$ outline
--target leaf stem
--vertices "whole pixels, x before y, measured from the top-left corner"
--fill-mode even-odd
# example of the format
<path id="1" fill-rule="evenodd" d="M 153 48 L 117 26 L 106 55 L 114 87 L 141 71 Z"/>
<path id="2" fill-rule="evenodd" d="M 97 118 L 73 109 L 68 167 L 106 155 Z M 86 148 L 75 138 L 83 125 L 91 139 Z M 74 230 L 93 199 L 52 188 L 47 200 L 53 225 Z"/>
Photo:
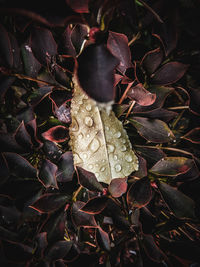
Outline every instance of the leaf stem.
<path id="1" fill-rule="evenodd" d="M 127 94 L 133 83 L 132 81 L 131 83 L 129 83 L 127 87 L 119 101 L 118 104 L 121 104 L 124 100 L 125 99 Z"/>
<path id="2" fill-rule="evenodd" d="M 73 202 L 75 202 L 77 197 L 81 190 L 82 190 L 83 186 L 80 185 L 78 189 L 74 192 L 72 199 Z"/>
<path id="3" fill-rule="evenodd" d="M 169 110 L 176 110 L 185 109 L 189 109 L 189 106 L 176 106 L 174 107 L 168 107 Z"/>

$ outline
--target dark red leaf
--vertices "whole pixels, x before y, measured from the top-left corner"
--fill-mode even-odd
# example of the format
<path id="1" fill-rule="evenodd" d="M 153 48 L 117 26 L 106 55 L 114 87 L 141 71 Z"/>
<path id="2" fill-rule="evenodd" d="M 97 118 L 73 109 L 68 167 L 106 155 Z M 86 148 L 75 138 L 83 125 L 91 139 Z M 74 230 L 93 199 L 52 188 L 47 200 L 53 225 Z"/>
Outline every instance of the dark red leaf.
<path id="1" fill-rule="evenodd" d="M 18 45 L 18 43 L 16 38 L 13 34 L 9 33 L 10 42 L 11 46 L 11 50 L 13 58 L 13 63 L 12 68 L 17 71 L 19 72 L 22 66 L 21 66 L 20 49 Z"/>
<path id="2" fill-rule="evenodd" d="M 143 112 L 151 111 L 152 110 L 157 109 L 163 106 L 164 102 L 168 95 L 172 93 L 174 89 L 169 87 L 159 86 L 153 86 L 148 88 L 149 92 L 153 94 L 156 94 L 156 99 L 154 103 L 152 105 L 148 106 L 144 106 L 136 105 L 137 106 L 133 107 L 133 111 L 136 113 Z"/>
<path id="3" fill-rule="evenodd" d="M 131 186 L 128 191 L 127 196 L 127 201 L 130 207 L 136 207 L 140 208 L 147 205 L 149 201 L 150 201 L 152 196 L 152 192 L 151 188 L 150 181 L 147 177 L 145 177 L 138 180 L 134 183 Z"/>
<path id="4" fill-rule="evenodd" d="M 183 136 L 181 138 L 185 139 L 191 142 L 196 144 L 200 144 L 200 128 L 195 128 L 193 129 Z"/>
<path id="5" fill-rule="evenodd" d="M 119 59 L 120 62 L 117 68 L 120 72 L 124 74 L 127 68 L 129 68 L 133 66 L 132 62 L 131 61 L 131 53 L 128 44 L 128 39 L 126 35 L 120 33 L 109 31 L 108 41 L 107 42 L 107 46 L 111 52 L 115 57 Z"/>
<path id="6" fill-rule="evenodd" d="M 37 248 L 37 251 L 41 257 L 45 256 L 43 255 L 44 251 L 47 247 L 48 245 L 47 236 L 47 232 L 42 232 L 36 235 Z"/>
<path id="7" fill-rule="evenodd" d="M 90 0 L 66 0 L 67 4 L 75 11 L 78 13 L 87 13 L 89 12 L 88 5 Z"/>
<path id="8" fill-rule="evenodd" d="M 87 25 L 83 24 L 76 24 L 73 28 L 71 34 L 71 39 L 74 47 L 75 47 L 77 55 L 78 54 L 80 53 L 84 43 L 87 38 L 88 32 L 89 30 Z"/>
<path id="9" fill-rule="evenodd" d="M 110 251 L 111 247 L 110 245 L 110 241 L 108 233 L 103 230 L 102 228 L 98 227 L 96 230 L 96 238 L 97 242 L 101 249 L 108 251 Z"/>
<path id="10" fill-rule="evenodd" d="M 80 210 L 85 204 L 86 203 L 79 201 L 75 201 L 77 202 L 74 202 L 71 209 L 71 213 L 73 224 L 78 227 L 97 227 L 97 225 L 96 221 L 94 217 L 94 215 L 86 213 Z"/>
<path id="11" fill-rule="evenodd" d="M 4 183 L 8 178 L 10 174 L 9 170 L 8 165 L 4 156 L 1 152 L 0 155 L 0 185 Z"/>
<path id="12" fill-rule="evenodd" d="M 195 218 L 195 204 L 193 200 L 184 194 L 180 191 L 173 187 L 165 183 L 161 182 L 157 184 L 159 185 L 158 186 L 162 196 L 167 205 L 174 214 L 179 218 Z"/>
<path id="13" fill-rule="evenodd" d="M 77 73 L 80 84 L 84 91 L 92 98 L 99 102 L 108 102 L 113 100 L 115 95 L 114 86 L 114 70 L 118 63 L 118 59 L 113 56 L 110 52 L 105 45 L 98 45 L 92 44 L 94 45 L 87 46 L 81 54 L 78 59 L 78 71 Z"/>
<path id="14" fill-rule="evenodd" d="M 12 242 L 4 241 L 3 242 L 4 251 L 6 258 L 10 261 L 17 263 L 20 263 L 25 262 L 29 260 L 33 257 L 33 253 L 34 249 L 32 247 L 25 245 L 21 243 Z"/>
<path id="15" fill-rule="evenodd" d="M 47 193 L 43 195 L 30 206 L 31 207 L 36 210 L 42 213 L 45 213 L 52 212 L 58 209 L 62 206 L 67 202 L 71 199 L 70 198 L 68 195 L 64 194 L 63 195 L 61 194 Z"/>
<path id="16" fill-rule="evenodd" d="M 187 172 L 190 170 L 194 163 L 195 162 L 191 159 L 190 159 L 183 157 L 165 157 L 156 163 L 150 170 L 153 173 L 157 175 L 170 176 L 175 176 L 186 173 Z"/>
<path id="17" fill-rule="evenodd" d="M 45 65 L 46 63 L 50 61 L 51 57 L 56 55 L 57 53 L 57 45 L 50 30 L 40 27 L 34 27 L 36 28 L 32 31 L 31 38 L 31 47 L 33 51 L 34 54 L 39 62 Z"/>
<path id="18" fill-rule="evenodd" d="M 31 150 L 29 149 L 31 149 L 33 145 L 31 139 L 31 138 L 26 129 L 23 120 L 17 129 L 15 133 L 15 139 L 17 143 L 23 147 L 23 148 Z"/>
<path id="19" fill-rule="evenodd" d="M 41 147 L 42 145 L 41 141 L 38 139 L 37 134 L 37 128 L 36 119 L 34 118 L 35 119 L 31 120 L 25 125 L 27 130 L 31 137 L 32 141 L 32 143 L 33 143 L 35 147 Z"/>
<path id="20" fill-rule="evenodd" d="M 53 87 L 48 86 L 44 86 L 39 88 L 38 87 L 37 91 L 36 91 L 31 95 L 30 95 L 29 99 L 29 103 L 33 106 L 35 106 L 41 102 L 45 97 L 51 93 Z"/>
<path id="21" fill-rule="evenodd" d="M 101 196 L 103 197 L 94 197 L 88 200 L 88 201 L 80 210 L 87 213 L 92 214 L 97 214 L 101 213 L 104 208 L 106 207 L 108 200 L 109 199 L 105 196 Z"/>
<path id="22" fill-rule="evenodd" d="M 62 36 L 63 38 L 63 47 L 64 53 L 67 53 L 65 54 L 70 55 L 74 57 L 76 56 L 76 51 L 71 39 L 72 30 L 70 26 L 68 25 L 65 30 Z"/>
<path id="23" fill-rule="evenodd" d="M 139 155 L 137 155 L 139 163 L 139 166 L 138 171 L 134 172 L 134 176 L 139 178 L 143 178 L 143 177 L 147 176 L 147 162 L 144 158 Z"/>
<path id="24" fill-rule="evenodd" d="M 35 118 L 34 111 L 33 113 L 33 108 L 31 107 L 27 107 L 20 111 L 21 112 L 16 115 L 18 116 L 16 116 L 19 121 L 24 121 L 25 124 L 29 122 L 30 121 L 34 120 Z"/>
<path id="25" fill-rule="evenodd" d="M 43 150 L 47 158 L 52 161 L 58 161 L 62 154 L 62 152 L 55 143 L 48 140 L 43 143 Z"/>
<path id="26" fill-rule="evenodd" d="M 36 78 L 41 67 L 41 65 L 38 60 L 34 57 L 31 46 L 30 45 L 30 41 L 28 41 L 21 46 L 21 51 L 23 62 L 25 74 L 31 77 Z"/>
<path id="27" fill-rule="evenodd" d="M 162 150 L 158 148 L 154 148 L 146 146 L 139 146 L 141 147 L 137 147 L 137 153 L 138 153 L 144 157 L 147 161 L 150 164 L 154 164 L 161 159 L 167 155 L 162 151 Z"/>
<path id="28" fill-rule="evenodd" d="M 151 105 L 155 102 L 156 98 L 156 94 L 153 94 L 146 90 L 140 82 L 139 84 L 138 84 L 130 89 L 127 95 L 127 96 L 136 101 L 139 105 L 144 106 L 149 106 Z"/>
<path id="29" fill-rule="evenodd" d="M 154 73 L 157 68 L 158 68 L 161 63 L 163 59 L 163 51 L 159 48 L 156 49 L 148 52 L 147 52 L 142 60 L 141 65 L 142 63 L 143 68 L 150 74 Z"/>
<path id="30" fill-rule="evenodd" d="M 67 123 L 71 123 L 71 117 L 70 108 L 68 108 L 67 109 L 66 104 L 61 105 L 59 108 L 55 105 L 54 106 L 54 114 L 58 119 L 60 122 Z"/>
<path id="31" fill-rule="evenodd" d="M 108 188 L 108 189 L 112 196 L 116 198 L 121 197 L 125 192 L 126 194 L 127 186 L 127 178 L 115 178 L 117 179 L 112 179 L 112 180 Z"/>
<path id="32" fill-rule="evenodd" d="M 143 235 L 142 243 L 144 247 L 145 251 L 150 258 L 154 261 L 157 262 L 161 262 L 163 261 L 165 257 L 163 253 L 156 244 L 152 235 Z"/>
<path id="33" fill-rule="evenodd" d="M 39 173 L 39 179 L 46 188 L 51 187 L 58 188 L 56 177 L 56 172 L 58 168 L 57 166 L 50 161 L 46 159 L 44 159 L 41 166 Z"/>
<path id="34" fill-rule="evenodd" d="M 66 254 L 70 251 L 72 245 L 72 241 L 68 241 L 62 240 L 60 241 L 58 241 L 51 246 L 46 253 L 46 256 L 48 260 L 52 261 L 64 258 Z"/>
<path id="35" fill-rule="evenodd" d="M 161 143 L 170 142 L 174 140 L 175 140 L 175 138 L 172 132 L 168 127 L 166 123 L 160 120 L 156 119 L 149 119 L 141 117 L 131 117 L 133 118 L 129 119 L 130 123 L 134 125 L 136 128 L 139 134 L 147 140 L 154 143 Z"/>
<path id="36" fill-rule="evenodd" d="M 74 171 L 73 156 L 71 151 L 68 151 L 64 153 L 60 158 L 57 165 L 58 166 L 57 177 L 57 181 L 60 182 L 67 182 L 72 181 L 73 175 L 74 175 Z"/>
<path id="37" fill-rule="evenodd" d="M 179 62 L 171 62 L 167 63 L 157 70 L 153 76 L 152 81 L 153 84 L 160 85 L 166 85 L 174 83 L 180 79 L 181 79 L 183 75 L 184 75 L 188 68 L 188 67 L 189 66 Z"/>
<path id="38" fill-rule="evenodd" d="M 103 190 L 103 186 L 98 182 L 96 177 L 94 173 L 87 171 L 84 169 L 80 167 L 77 167 L 78 175 L 79 183 L 84 187 L 91 191 L 102 192 Z"/>
<path id="39" fill-rule="evenodd" d="M 65 104 L 67 101 L 71 100 L 72 96 L 71 92 L 70 92 L 66 90 L 53 90 L 53 91 L 50 95 L 50 99 L 53 101 L 54 105 L 58 108 Z"/>
<path id="40" fill-rule="evenodd" d="M 7 91 L 11 85 L 12 85 L 16 78 L 14 77 L 9 77 L 1 75 L 1 72 L 0 75 L 0 101 L 1 103 L 4 99 L 4 97 Z"/>
<path id="41" fill-rule="evenodd" d="M 10 39 L 8 33 L 4 27 L 0 24 L 0 56 L 3 60 L 6 67 L 12 67 L 13 65 L 13 55 L 12 53 Z"/>
<path id="42" fill-rule="evenodd" d="M 5 152 L 4 155 L 6 160 L 8 164 L 9 169 L 11 174 L 15 175 L 21 178 L 34 178 L 36 177 L 37 171 L 27 160 L 18 154 L 9 152 Z"/>
<path id="43" fill-rule="evenodd" d="M 190 110 L 196 115 L 200 116 L 200 90 L 198 89 L 191 88 L 187 88 L 187 89 L 189 93 L 190 98 L 189 105 Z"/>
<path id="44" fill-rule="evenodd" d="M 59 125 L 51 128 L 47 131 L 43 133 L 42 134 L 43 138 L 45 138 L 47 140 L 56 142 L 60 143 L 58 142 L 63 142 L 67 140 L 68 138 L 68 129 L 64 126 Z"/>
<path id="45" fill-rule="evenodd" d="M 1 132 L 0 135 L 0 151 L 3 152 L 14 152 L 21 153 L 25 152 L 24 148 L 22 147 L 18 144 L 17 143 L 13 135 L 13 134 Z"/>
<path id="46" fill-rule="evenodd" d="M 152 230 L 155 229 L 155 225 L 157 224 L 157 219 L 155 215 L 153 215 L 147 207 L 147 206 L 140 208 L 140 213 L 139 220 L 141 224 L 142 230 L 144 234 L 150 234 L 154 231 Z"/>
<path id="47" fill-rule="evenodd" d="M 156 108 L 158 109 L 154 109 L 150 111 L 142 112 L 138 112 L 137 115 L 139 116 L 146 117 L 150 119 L 159 119 L 163 121 L 168 122 L 174 118 L 174 117 L 178 116 L 178 113 L 174 112 L 173 111 L 162 108 Z"/>
<path id="48" fill-rule="evenodd" d="M 19 238 L 18 234 L 15 232 L 9 230 L 2 226 L 0 226 L 0 236 L 1 240 L 12 241 L 17 241 Z"/>

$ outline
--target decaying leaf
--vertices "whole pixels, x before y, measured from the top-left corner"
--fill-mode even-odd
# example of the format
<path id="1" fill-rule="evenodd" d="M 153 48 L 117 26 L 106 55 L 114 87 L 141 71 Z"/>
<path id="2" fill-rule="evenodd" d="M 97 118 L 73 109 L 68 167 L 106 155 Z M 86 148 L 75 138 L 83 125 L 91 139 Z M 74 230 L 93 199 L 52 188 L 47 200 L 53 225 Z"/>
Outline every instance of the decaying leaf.
<path id="1" fill-rule="evenodd" d="M 97 102 L 87 96 L 80 87 L 75 77 L 74 82 L 74 94 L 71 103 L 71 111 L 72 123 L 70 127 L 70 144 L 72 149 L 74 160 L 74 165 L 81 167 L 86 170 L 95 173 L 97 180 L 108 184 L 115 178 L 122 178 L 128 176 L 134 171 L 138 170 L 138 160 L 132 149 L 132 147 L 126 132 L 121 123 L 116 117 L 113 111 L 109 111 L 104 107 L 97 104 Z"/>

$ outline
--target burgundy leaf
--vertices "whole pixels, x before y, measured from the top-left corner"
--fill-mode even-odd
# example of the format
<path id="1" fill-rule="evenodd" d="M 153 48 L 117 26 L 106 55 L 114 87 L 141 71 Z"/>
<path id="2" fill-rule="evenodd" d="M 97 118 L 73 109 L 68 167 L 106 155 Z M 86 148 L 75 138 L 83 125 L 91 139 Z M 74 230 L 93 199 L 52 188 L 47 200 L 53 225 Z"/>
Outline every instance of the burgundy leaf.
<path id="1" fill-rule="evenodd" d="M 127 68 L 129 68 L 133 66 L 133 65 L 131 61 L 131 53 L 128 44 L 128 39 L 126 35 L 120 33 L 109 31 L 109 35 L 107 43 L 107 45 L 109 49 L 114 56 L 119 59 L 120 62 L 117 68 L 120 72 L 124 74 Z"/>
<path id="2" fill-rule="evenodd" d="M 114 86 L 114 70 L 118 63 L 118 59 L 112 55 L 105 45 L 101 44 L 101 45 L 92 44 L 92 45 L 87 46 L 81 54 L 78 59 L 78 71 L 77 73 L 80 84 L 84 91 L 92 98 L 99 102 L 108 102 L 113 100 L 115 95 Z"/>
<path id="3" fill-rule="evenodd" d="M 17 241 L 19 237 L 17 233 L 9 230 L 2 226 L 0 226 L 0 237 L 2 242 L 3 240 L 10 241 Z"/>
<path id="4" fill-rule="evenodd" d="M 150 111 L 142 112 L 142 111 L 137 113 L 138 116 L 146 117 L 150 119 L 159 119 L 163 121 L 168 122 L 174 118 L 174 117 L 178 116 L 178 113 L 173 111 L 162 108 L 156 108 L 158 109 L 154 109 Z"/>
<path id="5" fill-rule="evenodd" d="M 57 142 L 63 142 L 67 140 L 68 138 L 68 129 L 64 126 L 59 125 L 51 128 L 47 131 L 43 133 L 42 134 L 43 138 L 45 138 L 47 140 Z"/>
<path id="6" fill-rule="evenodd" d="M 94 217 L 94 215 L 86 213 L 80 210 L 85 204 L 86 203 L 79 201 L 75 201 L 77 202 L 74 202 L 71 209 L 71 213 L 73 224 L 78 227 L 97 227 L 97 225 L 96 221 Z"/>
<path id="7" fill-rule="evenodd" d="M 138 153 L 144 157 L 147 161 L 150 164 L 154 164 L 161 159 L 167 155 L 162 151 L 162 150 L 158 148 L 154 148 L 146 146 L 140 146 L 138 147 L 137 148 L 137 153 Z"/>
<path id="8" fill-rule="evenodd" d="M 150 201 L 152 196 L 152 192 L 151 188 L 150 181 L 147 177 L 145 177 L 138 180 L 134 183 L 131 186 L 128 191 L 127 196 L 127 201 L 130 207 L 136 207 L 140 208 L 147 205 L 149 201 Z"/>
<path id="9" fill-rule="evenodd" d="M 4 155 L 8 164 L 9 169 L 11 174 L 15 175 L 21 178 L 35 178 L 37 173 L 37 170 L 24 158 L 18 154 L 9 152 L 5 152 Z"/>
<path id="10" fill-rule="evenodd" d="M 65 30 L 62 36 L 63 38 L 63 48 L 64 52 L 68 55 L 70 55 L 74 57 L 76 56 L 76 51 L 71 39 L 72 30 L 70 26 L 68 25 Z"/>
<path id="11" fill-rule="evenodd" d="M 88 5 L 90 0 L 66 0 L 67 3 L 75 12 L 80 13 L 87 13 L 89 12 Z"/>
<path id="12" fill-rule="evenodd" d="M 57 165 L 58 166 L 57 177 L 57 181 L 60 182 L 65 182 L 72 181 L 73 175 L 74 175 L 74 171 L 73 156 L 71 151 L 68 151 L 64 153 L 60 158 Z"/>
<path id="13" fill-rule="evenodd" d="M 168 127 L 166 123 L 160 120 L 156 119 L 149 119 L 141 117 L 132 117 L 132 119 L 129 119 L 130 123 L 134 125 L 136 128 L 139 134 L 147 140 L 154 143 L 161 143 L 170 142 L 174 140 L 175 140 L 175 138 L 172 132 Z"/>
<path id="14" fill-rule="evenodd" d="M 72 241 L 68 241 L 62 240 L 60 241 L 58 241 L 51 246 L 46 253 L 46 255 L 47 259 L 52 261 L 64 258 L 66 254 L 70 251 L 72 245 Z"/>
<path id="15" fill-rule="evenodd" d="M 31 47 L 35 56 L 40 63 L 45 64 L 50 61 L 50 57 L 53 56 L 55 56 L 57 53 L 57 45 L 55 41 L 51 32 L 47 29 L 40 27 L 34 27 L 36 28 L 32 31 L 31 38 Z"/>
<path id="16" fill-rule="evenodd" d="M 45 256 L 43 255 L 44 251 L 48 245 L 47 236 L 47 232 L 42 232 L 36 235 L 37 249 L 39 253 L 41 256 L 41 257 Z"/>
<path id="17" fill-rule="evenodd" d="M 127 95 L 127 96 L 136 101 L 139 105 L 143 106 L 147 106 L 151 105 L 155 102 L 156 98 L 156 94 L 153 94 L 146 90 L 140 82 L 139 84 L 138 84 L 130 89 Z"/>
<path id="18" fill-rule="evenodd" d="M 195 128 L 193 129 L 183 136 L 181 138 L 185 139 L 191 142 L 196 144 L 200 144 L 200 128 L 198 127 L 199 128 Z"/>
<path id="19" fill-rule="evenodd" d="M 45 213 L 52 212 L 58 209 L 62 206 L 67 202 L 71 199 L 70 198 L 68 195 L 64 194 L 63 195 L 61 194 L 47 193 L 43 195 L 30 206 L 32 208 L 40 212 L 41 213 Z"/>
<path id="20" fill-rule="evenodd" d="M 158 86 L 153 86 L 148 88 L 149 92 L 153 94 L 156 94 L 156 99 L 155 101 L 152 105 L 148 106 L 143 106 L 137 105 L 133 107 L 133 111 L 136 113 L 143 112 L 151 111 L 152 110 L 157 109 L 163 106 L 164 102 L 168 95 L 172 93 L 174 89 L 170 87 Z"/>
<path id="21" fill-rule="evenodd" d="M 39 179 L 46 188 L 51 187 L 53 187 L 58 189 L 58 187 L 56 179 L 56 172 L 58 168 L 57 166 L 50 161 L 46 159 L 44 159 L 41 166 L 39 173 Z"/>
<path id="22" fill-rule="evenodd" d="M 66 102 L 71 100 L 72 95 L 71 92 L 70 92 L 66 90 L 53 90 L 53 91 L 50 95 L 50 99 L 53 101 L 54 105 L 58 108 L 65 104 Z"/>
<path id="23" fill-rule="evenodd" d="M 157 184 L 159 185 L 158 186 L 162 196 L 167 205 L 173 212 L 178 218 L 195 218 L 195 204 L 193 200 L 184 194 L 180 191 L 173 187 L 165 183 L 161 182 Z"/>
<path id="24" fill-rule="evenodd" d="M 103 230 L 102 228 L 98 227 L 96 230 L 96 239 L 98 244 L 103 250 L 110 251 L 111 247 L 110 245 L 110 241 L 108 233 Z"/>
<path id="25" fill-rule="evenodd" d="M 55 143 L 47 140 L 47 141 L 44 142 L 43 146 L 43 150 L 47 158 L 52 161 L 58 161 L 62 154 L 62 152 Z"/>
<path id="26" fill-rule="evenodd" d="M 191 88 L 187 88 L 187 89 L 189 93 L 190 98 L 189 105 L 190 110 L 196 115 L 200 116 L 200 90 L 198 89 Z"/>
<path id="27" fill-rule="evenodd" d="M 45 97 L 51 93 L 53 87 L 48 86 L 44 86 L 39 88 L 38 87 L 37 91 L 34 92 L 33 95 L 32 94 L 29 98 L 29 103 L 33 106 L 35 106 L 41 102 Z"/>
<path id="28" fill-rule="evenodd" d="M 74 47 L 75 47 L 77 55 L 78 54 L 80 53 L 82 48 L 83 48 L 84 41 L 87 39 L 88 31 L 88 26 L 84 24 L 76 24 L 73 28 L 71 34 L 71 39 Z"/>
<path id="29" fill-rule="evenodd" d="M 153 76 L 152 81 L 153 84 L 160 85 L 166 85 L 174 83 L 180 79 L 181 79 L 183 75 L 184 75 L 188 68 L 188 67 L 189 66 L 179 62 L 171 62 L 167 63 L 157 70 Z"/>
<path id="30" fill-rule="evenodd" d="M 24 148 L 22 147 L 18 144 L 17 143 L 13 135 L 13 134 L 1 132 L 0 135 L 0 151 L 3 152 L 12 152 L 21 153 L 25 152 Z"/>
<path id="31" fill-rule="evenodd" d="M 21 50 L 23 61 L 25 74 L 31 77 L 36 78 L 40 69 L 41 69 L 41 65 L 38 60 L 34 57 L 31 46 L 30 45 L 30 41 L 28 41 L 21 46 Z"/>
<path id="32" fill-rule="evenodd" d="M 11 46 L 10 39 L 8 33 L 4 27 L 0 24 L 0 56 L 3 60 L 6 67 L 12 67 L 13 65 L 13 55 L 11 50 Z"/>
<path id="33" fill-rule="evenodd" d="M 33 109 L 32 107 L 28 107 L 26 108 L 25 108 L 18 113 L 17 116 L 16 116 L 19 121 L 24 121 L 25 124 L 35 119 L 35 115 L 34 114 Z"/>
<path id="34" fill-rule="evenodd" d="M 126 194 L 127 186 L 127 178 L 115 178 L 117 179 L 112 179 L 112 180 L 108 188 L 108 189 L 112 196 L 116 198 L 121 197 L 125 192 Z"/>
<path id="35" fill-rule="evenodd" d="M 80 210 L 87 213 L 92 214 L 97 214 L 101 213 L 104 208 L 106 207 L 108 200 L 109 199 L 105 196 L 101 196 L 103 197 L 94 197 L 88 200 L 88 201 Z"/>
<path id="36" fill-rule="evenodd" d="M 21 62 L 20 53 L 20 49 L 18 45 L 17 39 L 16 38 L 13 34 L 9 33 L 9 35 L 10 41 L 12 54 L 13 58 L 13 69 L 17 70 L 19 72 L 21 68 Z"/>
<path id="37" fill-rule="evenodd" d="M 79 183 L 84 187 L 91 191 L 102 192 L 103 190 L 103 186 L 98 182 L 96 177 L 94 173 L 87 171 L 84 169 L 80 167 L 76 167 L 77 171 L 78 171 L 78 175 Z"/>
<path id="38" fill-rule="evenodd" d="M 31 139 L 31 138 L 26 129 L 23 120 L 17 129 L 15 133 L 15 138 L 18 144 L 22 146 L 22 147 L 30 150 L 31 149 L 33 145 Z"/>
<path id="39" fill-rule="evenodd" d="M 0 185 L 4 183 L 8 178 L 10 174 L 9 170 L 8 165 L 4 156 L 1 152 L 0 155 Z"/>
<path id="40" fill-rule="evenodd" d="M 25 125 L 27 130 L 31 137 L 32 141 L 32 143 L 33 143 L 35 147 L 41 147 L 42 145 L 41 141 L 38 139 L 37 134 L 37 128 L 36 119 L 34 118 L 35 119 L 31 120 Z"/>
<path id="41" fill-rule="evenodd" d="M 157 224 L 157 220 L 156 216 L 152 214 L 150 210 L 149 210 L 146 205 L 145 207 L 140 208 L 140 213 L 139 220 L 141 224 L 143 233 L 146 234 L 151 234 L 153 230 L 154 228 L 155 230 L 155 225 Z"/>
<path id="42" fill-rule="evenodd" d="M 17 263 L 28 262 L 26 261 L 30 260 L 33 256 L 34 249 L 32 247 L 25 245 L 21 243 L 12 242 L 4 241 L 3 242 L 4 251 L 6 258 L 10 261 Z"/>
<path id="43" fill-rule="evenodd" d="M 147 176 L 147 162 L 144 158 L 139 155 L 137 155 L 139 163 L 139 166 L 138 171 L 134 172 L 134 177 L 143 178 L 143 177 Z"/>
<path id="44" fill-rule="evenodd" d="M 194 163 L 195 162 L 191 159 L 190 159 L 183 157 L 165 157 L 156 163 L 150 170 L 153 173 L 157 175 L 170 176 L 175 176 L 186 173 L 187 172 L 191 169 Z"/>
<path id="45" fill-rule="evenodd" d="M 156 49 L 148 52 L 147 52 L 142 60 L 141 65 L 142 63 L 143 68 L 150 74 L 154 73 L 157 68 L 158 68 L 161 63 L 163 59 L 163 51 L 159 48 Z"/>
<path id="46" fill-rule="evenodd" d="M 153 261 L 161 263 L 164 259 L 165 257 L 163 253 L 156 244 L 152 235 L 143 235 L 142 243 L 144 247 L 145 251 L 147 254 Z"/>
<path id="47" fill-rule="evenodd" d="M 1 75 L 1 72 L 0 75 L 0 102 L 2 102 L 7 91 L 11 85 L 12 85 L 16 78 L 14 77 L 10 77 L 9 75 L 9 77 Z"/>
<path id="48" fill-rule="evenodd" d="M 59 108 L 55 105 L 54 104 L 54 109 L 53 111 L 55 116 L 57 117 L 60 122 L 67 123 L 71 123 L 71 117 L 70 108 L 68 108 L 67 109 L 66 104 L 64 104 L 59 107 Z"/>

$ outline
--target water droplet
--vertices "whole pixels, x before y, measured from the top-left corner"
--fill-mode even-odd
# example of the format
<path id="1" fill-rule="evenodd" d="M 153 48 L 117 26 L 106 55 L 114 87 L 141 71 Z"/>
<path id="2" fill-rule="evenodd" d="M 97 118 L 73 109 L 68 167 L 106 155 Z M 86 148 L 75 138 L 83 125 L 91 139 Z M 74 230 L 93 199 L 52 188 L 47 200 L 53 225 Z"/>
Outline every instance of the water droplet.
<path id="1" fill-rule="evenodd" d="M 125 145 L 122 145 L 120 149 L 122 152 L 125 152 L 127 149 Z"/>
<path id="2" fill-rule="evenodd" d="M 87 153 L 83 153 L 83 158 L 86 159 L 87 159 L 88 156 Z"/>
<path id="3" fill-rule="evenodd" d="M 74 132 L 78 131 L 79 129 L 79 125 L 76 119 L 74 117 L 72 120 L 71 130 Z"/>
<path id="4" fill-rule="evenodd" d="M 87 104 L 86 106 L 86 110 L 89 111 L 91 111 L 92 107 L 91 104 Z"/>
<path id="5" fill-rule="evenodd" d="M 88 96 L 86 94 L 84 97 L 85 100 L 88 100 Z"/>
<path id="6" fill-rule="evenodd" d="M 89 138 L 90 136 L 90 134 L 87 134 L 86 137 Z"/>
<path id="7" fill-rule="evenodd" d="M 82 100 L 79 100 L 78 103 L 79 105 L 83 104 Z"/>
<path id="8" fill-rule="evenodd" d="M 103 158 L 102 163 L 105 163 L 107 161 L 104 159 Z"/>
<path id="9" fill-rule="evenodd" d="M 96 162 L 95 167 L 99 167 L 99 164 L 97 163 Z"/>
<path id="10" fill-rule="evenodd" d="M 127 155 L 126 154 L 125 159 L 127 162 L 132 162 L 133 160 L 133 159 L 131 155 Z"/>
<path id="11" fill-rule="evenodd" d="M 93 164 L 89 164 L 88 166 L 91 171 L 93 168 Z"/>
<path id="12" fill-rule="evenodd" d="M 115 148 L 115 146 L 111 144 L 107 144 L 107 149 L 109 154 L 110 153 L 114 152 Z"/>
<path id="13" fill-rule="evenodd" d="M 99 176 L 99 173 L 97 171 L 95 174 L 96 178 L 100 177 Z"/>
<path id="14" fill-rule="evenodd" d="M 96 152 L 99 148 L 100 147 L 100 143 L 98 139 L 96 138 L 94 138 L 89 145 L 89 147 L 92 152 Z"/>
<path id="15" fill-rule="evenodd" d="M 91 127 L 93 124 L 93 119 L 91 117 L 87 116 L 86 116 L 84 121 L 87 126 Z"/>
<path id="16" fill-rule="evenodd" d="M 115 170 L 116 172 L 120 172 L 122 168 L 120 164 L 116 164 L 115 166 Z"/>
<path id="17" fill-rule="evenodd" d="M 81 132 L 78 136 L 78 139 L 82 139 L 83 138 L 83 134 Z"/>
<path id="18" fill-rule="evenodd" d="M 105 126 L 106 131 L 109 131 L 111 129 L 107 126 Z"/>
<path id="19" fill-rule="evenodd" d="M 103 172 L 105 171 L 105 167 L 104 166 L 100 168 L 100 171 Z"/>
<path id="20" fill-rule="evenodd" d="M 115 160 L 119 159 L 118 158 L 117 154 L 116 156 L 115 154 L 113 158 L 115 159 L 113 160 Z"/>
<path id="21" fill-rule="evenodd" d="M 126 141 L 123 137 L 121 140 L 124 145 L 126 142 Z"/>
<path id="22" fill-rule="evenodd" d="M 114 136 L 116 138 L 120 138 L 121 136 L 121 132 L 119 131 L 115 133 Z"/>

